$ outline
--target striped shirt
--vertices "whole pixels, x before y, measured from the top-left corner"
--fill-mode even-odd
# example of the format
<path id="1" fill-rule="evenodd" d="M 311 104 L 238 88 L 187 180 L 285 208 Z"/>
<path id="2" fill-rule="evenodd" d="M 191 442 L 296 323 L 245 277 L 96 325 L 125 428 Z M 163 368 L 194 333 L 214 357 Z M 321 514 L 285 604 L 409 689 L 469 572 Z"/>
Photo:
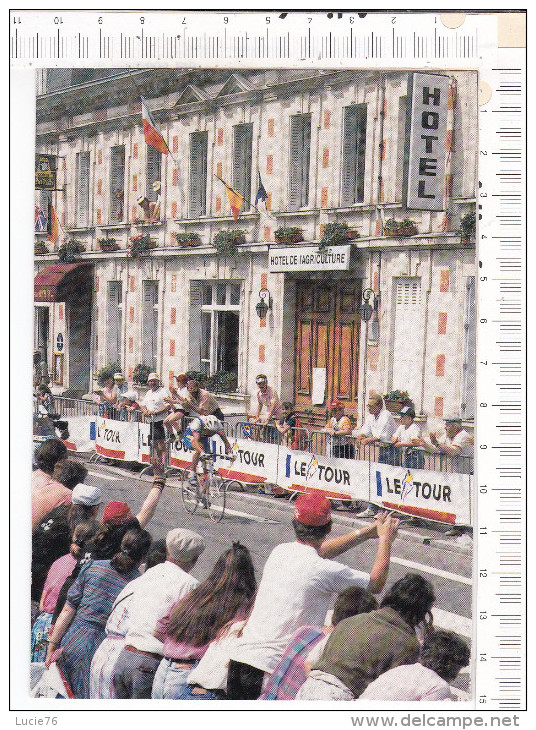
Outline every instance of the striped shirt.
<path id="1" fill-rule="evenodd" d="M 267 682 L 264 692 L 258 700 L 294 700 L 298 691 L 307 678 L 304 665 L 311 649 L 325 636 L 321 627 L 309 626 L 303 626 L 294 633 L 279 663 Z"/>

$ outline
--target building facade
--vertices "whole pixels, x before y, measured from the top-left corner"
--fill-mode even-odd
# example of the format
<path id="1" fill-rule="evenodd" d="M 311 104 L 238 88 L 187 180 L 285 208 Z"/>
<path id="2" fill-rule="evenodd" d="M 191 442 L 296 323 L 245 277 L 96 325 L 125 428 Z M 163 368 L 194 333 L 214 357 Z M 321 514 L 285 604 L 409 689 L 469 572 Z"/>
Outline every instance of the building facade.
<path id="1" fill-rule="evenodd" d="M 321 422 L 332 399 L 340 399 L 359 422 L 369 393 L 407 390 L 419 413 L 437 417 L 454 414 L 470 421 L 474 413 L 475 322 L 475 236 L 460 236 L 460 221 L 475 210 L 477 178 L 477 77 L 472 71 L 440 72 L 441 81 L 422 96 L 431 108 L 421 114 L 423 144 L 432 154 L 418 160 L 415 181 L 411 172 L 410 127 L 416 119 L 413 79 L 411 72 L 276 70 L 64 70 L 43 71 L 38 82 L 36 152 L 57 156 L 57 191 L 36 191 L 36 204 L 45 213 L 51 203 L 59 224 L 58 242 L 50 243 L 46 231 L 36 233 L 35 344 L 48 360 L 55 392 L 81 396 L 92 390 L 94 374 L 108 363 L 119 362 L 129 380 L 139 362 L 158 370 L 165 385 L 173 375 L 193 369 L 210 375 L 225 373 L 226 394 L 219 396 L 227 412 L 245 413 L 254 409 L 255 376 L 263 371 L 284 400 L 291 400 L 311 422 Z M 165 155 L 144 143 L 140 96 L 144 99 L 170 151 Z M 407 208 L 412 183 L 428 204 L 432 182 L 440 184 L 441 198 L 436 210 Z M 217 252 L 213 237 L 223 229 L 245 233 L 235 252 Z M 75 263 L 58 267 L 58 249 L 72 239 L 84 246 Z M 342 222 L 354 233 L 318 254 L 321 239 Z M 244 202 L 235 223 L 223 180 L 243 196 Z M 134 258 L 137 236 L 151 248 Z M 261 180 L 268 197 L 255 201 Z M 443 131 L 434 126 L 441 108 Z M 264 315 L 258 306 L 260 300 L 269 306 Z"/>

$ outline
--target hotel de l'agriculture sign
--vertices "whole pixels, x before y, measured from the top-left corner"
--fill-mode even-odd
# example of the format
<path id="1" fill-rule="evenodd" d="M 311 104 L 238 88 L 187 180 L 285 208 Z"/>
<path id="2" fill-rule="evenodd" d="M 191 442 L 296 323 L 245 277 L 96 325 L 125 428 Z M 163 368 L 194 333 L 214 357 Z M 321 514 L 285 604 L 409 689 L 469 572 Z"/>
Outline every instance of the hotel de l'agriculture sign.
<path id="1" fill-rule="evenodd" d="M 320 251 L 317 246 L 303 246 L 297 247 L 271 247 L 269 251 L 269 271 L 276 272 L 312 271 L 348 270 L 350 266 L 350 255 L 351 245 L 345 245 L 329 247 L 324 250 Z"/>

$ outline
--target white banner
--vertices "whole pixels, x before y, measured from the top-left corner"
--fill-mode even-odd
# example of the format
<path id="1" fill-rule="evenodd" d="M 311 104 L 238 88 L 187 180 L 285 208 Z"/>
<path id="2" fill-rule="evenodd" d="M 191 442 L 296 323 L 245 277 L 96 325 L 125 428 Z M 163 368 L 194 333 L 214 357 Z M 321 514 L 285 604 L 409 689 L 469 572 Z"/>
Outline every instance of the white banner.
<path id="1" fill-rule="evenodd" d="M 445 75 L 420 73 L 413 73 L 413 80 L 409 137 L 409 155 L 407 189 L 407 208 L 411 209 L 439 211 L 444 209 L 444 193 L 447 146 L 447 116 L 449 89 L 449 77 Z"/>
<path id="2" fill-rule="evenodd" d="M 350 459 L 333 458 L 320 456 L 305 452 L 291 450 L 285 447 L 280 447 L 279 452 L 278 485 L 292 491 L 298 491 L 321 490 L 327 497 L 361 500 L 369 500 L 369 462 Z"/>
<path id="3" fill-rule="evenodd" d="M 177 439 L 174 443 L 170 445 L 169 454 L 169 462 L 171 466 L 183 469 L 190 468 L 193 456 L 193 452 L 185 447 L 181 439 Z"/>
<path id="4" fill-rule="evenodd" d="M 324 250 L 320 251 L 318 246 L 308 246 L 301 245 L 297 247 L 281 248 L 269 247 L 269 270 L 275 272 L 312 271 L 349 270 L 351 245 L 344 245 L 329 247 Z"/>
<path id="5" fill-rule="evenodd" d="M 276 444 L 271 444 L 248 439 L 230 439 L 232 447 L 232 453 L 236 458 L 229 469 L 223 463 L 220 469 L 225 478 L 234 479 L 246 483 L 278 483 L 278 454 L 281 448 Z M 223 441 L 218 440 L 217 447 L 217 452 L 224 453 Z"/>
<path id="6" fill-rule="evenodd" d="M 63 440 L 68 450 L 80 452 L 90 452 L 95 448 L 96 416 L 80 415 L 82 416 L 68 416 L 68 423 L 69 439 Z"/>
<path id="7" fill-rule="evenodd" d="M 125 422 L 98 416 L 96 418 L 96 442 L 95 446 L 97 453 L 108 458 L 129 461 L 138 461 L 138 423 L 132 422 Z"/>
<path id="8" fill-rule="evenodd" d="M 467 525 L 471 524 L 471 501 L 472 479 L 470 475 L 410 469 L 370 462 L 370 501 L 389 509 L 393 509 L 415 516 L 446 523 Z"/>

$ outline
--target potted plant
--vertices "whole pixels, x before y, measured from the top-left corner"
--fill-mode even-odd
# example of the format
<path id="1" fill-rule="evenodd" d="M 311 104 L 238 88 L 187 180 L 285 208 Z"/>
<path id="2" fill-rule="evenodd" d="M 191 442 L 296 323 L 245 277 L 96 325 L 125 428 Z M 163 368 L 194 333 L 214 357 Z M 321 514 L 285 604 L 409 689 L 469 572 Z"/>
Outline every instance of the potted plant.
<path id="1" fill-rule="evenodd" d="M 177 244 L 182 247 L 196 247 L 201 245 L 201 239 L 198 233 L 192 232 L 187 233 L 175 233 L 175 239 Z"/>
<path id="2" fill-rule="evenodd" d="M 69 239 L 60 245 L 58 252 L 59 261 L 63 263 L 71 263 L 77 261 L 79 257 L 79 254 L 85 251 L 85 246 L 79 241 L 75 239 Z"/>
<path id="3" fill-rule="evenodd" d="M 36 241 L 34 244 L 34 254 L 37 255 L 42 255 L 48 253 L 49 253 L 49 249 L 43 241 Z"/>
<path id="4" fill-rule="evenodd" d="M 186 374 L 189 380 L 195 380 L 199 383 L 201 387 L 205 387 L 207 379 L 207 374 L 201 371 L 190 370 L 186 370 Z"/>
<path id="5" fill-rule="evenodd" d="M 133 383 L 140 385 L 146 385 L 148 376 L 152 369 L 151 366 L 144 363 L 140 363 L 135 366 L 133 373 Z"/>
<path id="6" fill-rule="evenodd" d="M 384 234 L 389 237 L 407 237 L 415 235 L 418 231 L 415 220 L 407 218 L 401 221 L 397 221 L 391 218 L 386 221 L 384 225 Z"/>
<path id="7" fill-rule="evenodd" d="M 235 373 L 227 371 L 221 371 L 211 376 L 206 380 L 205 385 L 206 389 L 212 392 L 218 393 L 225 392 L 234 392 L 237 388 L 237 377 Z"/>
<path id="8" fill-rule="evenodd" d="M 104 385 L 104 384 L 109 378 L 113 378 L 114 374 L 121 371 L 121 366 L 120 362 L 113 362 L 115 363 L 110 363 L 98 370 L 97 375 L 97 381 L 100 386 Z"/>
<path id="9" fill-rule="evenodd" d="M 109 237 L 99 238 L 98 241 L 99 246 L 102 251 L 117 251 L 120 247 L 115 238 Z"/>
<path id="10" fill-rule="evenodd" d="M 350 228 L 346 222 L 339 223 L 335 222 L 333 223 L 329 223 L 324 226 L 322 238 L 320 242 L 319 249 L 322 250 L 330 246 L 339 244 L 359 237 L 359 232 L 355 229 Z"/>
<path id="11" fill-rule="evenodd" d="M 150 250 L 156 247 L 156 241 L 148 234 L 138 234 L 140 235 L 133 236 L 129 239 L 131 243 L 128 250 L 129 254 L 132 258 L 138 258 L 148 254 Z"/>
<path id="12" fill-rule="evenodd" d="M 215 234 L 213 241 L 215 247 L 218 255 L 232 255 L 236 254 L 238 245 L 245 243 L 245 231 L 240 229 L 222 229 Z"/>
<path id="13" fill-rule="evenodd" d="M 302 228 L 299 227 L 280 227 L 274 231 L 275 239 L 278 243 L 296 243 L 304 241 Z"/>
<path id="14" fill-rule="evenodd" d="M 385 407 L 392 413 L 399 413 L 404 406 L 411 403 L 408 392 L 403 390 L 395 389 L 384 395 L 383 396 Z"/>
<path id="15" fill-rule="evenodd" d="M 463 244 L 467 243 L 474 239 L 476 230 L 476 216 L 475 212 L 469 212 L 462 217 L 460 222 L 460 226 L 457 232 L 460 237 L 460 242 Z"/>

